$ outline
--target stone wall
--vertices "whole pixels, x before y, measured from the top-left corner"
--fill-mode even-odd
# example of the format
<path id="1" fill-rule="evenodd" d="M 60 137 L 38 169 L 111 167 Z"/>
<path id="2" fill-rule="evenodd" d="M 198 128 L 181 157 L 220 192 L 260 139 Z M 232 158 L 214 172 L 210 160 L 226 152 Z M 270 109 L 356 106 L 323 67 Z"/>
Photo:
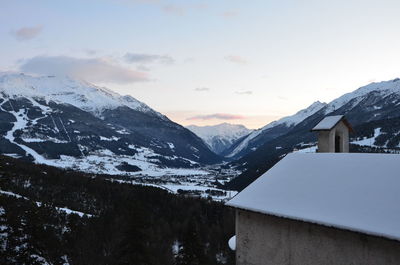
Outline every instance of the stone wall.
<path id="1" fill-rule="evenodd" d="M 341 152 L 349 153 L 349 130 L 347 126 L 345 125 L 343 121 L 340 121 L 332 130 L 326 131 L 319 131 L 318 134 L 318 152 L 331 152 L 331 153 L 335 152 L 335 136 L 338 135 L 341 137 Z"/>
<path id="2" fill-rule="evenodd" d="M 288 219 L 241 210 L 237 210 L 236 217 L 236 251 L 237 265 L 358 265 L 400 265 L 400 242 L 380 237 L 371 236 L 355 232 L 299 221 Z"/>

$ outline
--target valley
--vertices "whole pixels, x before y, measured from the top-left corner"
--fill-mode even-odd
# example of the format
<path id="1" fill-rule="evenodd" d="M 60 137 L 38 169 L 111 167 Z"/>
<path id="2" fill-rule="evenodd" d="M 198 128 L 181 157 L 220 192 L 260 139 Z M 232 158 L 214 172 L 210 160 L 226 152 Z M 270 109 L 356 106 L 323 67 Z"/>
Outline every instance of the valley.
<path id="1" fill-rule="evenodd" d="M 308 130 L 326 115 L 343 114 L 354 124 L 356 133 L 352 137 L 353 151 L 363 151 L 367 147 L 375 152 L 398 152 L 400 137 L 399 133 L 400 89 L 398 79 L 368 85 L 328 103 L 315 102 L 308 107 L 292 115 L 273 122 L 257 130 L 250 130 L 240 125 L 223 124 L 203 127 L 189 126 L 189 130 L 171 121 L 165 116 L 130 96 L 122 96 L 105 88 L 100 88 L 85 82 L 69 78 L 47 77 L 37 77 L 21 74 L 5 74 L 0 75 L 0 153 L 9 156 L 31 162 L 99 175 L 112 175 L 112 180 L 131 184 L 150 185 L 175 193 L 224 201 L 230 198 L 254 179 L 285 155 L 295 150 L 304 151 L 315 151 L 315 135 Z"/>

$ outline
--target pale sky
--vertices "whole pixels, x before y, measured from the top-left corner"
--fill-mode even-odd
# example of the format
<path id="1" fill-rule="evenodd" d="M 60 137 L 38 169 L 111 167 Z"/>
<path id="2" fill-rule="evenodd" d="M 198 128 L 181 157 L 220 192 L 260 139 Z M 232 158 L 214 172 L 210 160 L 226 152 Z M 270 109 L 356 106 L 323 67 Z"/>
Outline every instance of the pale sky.
<path id="1" fill-rule="evenodd" d="M 250 128 L 259 128 L 280 117 L 290 115 L 318 100 L 328 102 L 341 95 L 373 81 L 389 80 L 400 76 L 400 1 L 378 0 L 374 1 L 364 0 L 292 0 L 269 1 L 265 0 L 212 0 L 206 1 L 178 0 L 174 1 L 152 0 L 30 0 L 0 0 L 0 71 L 20 71 L 39 74 L 69 75 L 84 79 L 98 85 L 105 86 L 122 94 L 129 94 L 182 125 L 194 124 L 207 125 L 225 122 L 243 124 Z"/>

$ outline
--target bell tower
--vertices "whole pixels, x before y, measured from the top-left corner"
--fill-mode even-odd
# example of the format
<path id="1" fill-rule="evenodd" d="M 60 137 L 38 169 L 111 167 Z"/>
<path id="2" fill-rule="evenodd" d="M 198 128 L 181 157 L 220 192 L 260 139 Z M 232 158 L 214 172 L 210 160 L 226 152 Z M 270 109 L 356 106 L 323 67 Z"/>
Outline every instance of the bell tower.
<path id="1" fill-rule="evenodd" d="M 343 115 L 336 115 L 334 116 L 327 116 L 318 123 L 311 131 L 314 131 L 318 133 L 318 152 L 343 153 L 349 153 L 349 133 L 353 131 L 352 127 Z"/>

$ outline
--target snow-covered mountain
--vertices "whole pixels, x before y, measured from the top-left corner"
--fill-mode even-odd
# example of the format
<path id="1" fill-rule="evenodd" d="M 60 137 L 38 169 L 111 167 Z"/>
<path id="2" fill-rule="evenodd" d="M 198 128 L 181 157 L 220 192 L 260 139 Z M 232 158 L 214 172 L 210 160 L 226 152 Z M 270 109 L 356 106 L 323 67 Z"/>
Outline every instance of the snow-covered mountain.
<path id="1" fill-rule="evenodd" d="M 115 109 L 122 106 L 126 106 L 134 110 L 157 115 L 163 117 L 160 113 L 156 112 L 145 104 L 128 95 L 123 96 L 108 89 L 103 87 L 99 87 L 82 80 L 73 79 L 69 77 L 41 76 L 33 76 L 20 73 L 0 73 L 1 92 L 5 95 L 10 98 L 26 97 L 27 98 L 41 98 L 47 102 L 52 101 L 58 103 L 69 104 L 86 111 L 92 112 L 93 114 L 100 115 L 105 109 Z"/>
<path id="2" fill-rule="evenodd" d="M 222 153 L 228 148 L 236 141 L 252 132 L 253 131 L 242 125 L 238 125 L 226 123 L 210 126 L 202 126 L 190 125 L 185 127 L 195 133 L 198 136 L 209 146 L 211 150 L 218 154 Z"/>
<path id="3" fill-rule="evenodd" d="M 317 112 L 327 105 L 326 103 L 322 103 L 318 101 L 315 102 L 305 109 L 301 110 L 294 115 L 282 118 L 280 120 L 274 121 L 259 129 L 254 131 L 246 137 L 243 138 L 238 141 L 229 149 L 225 152 L 224 156 L 231 158 L 238 158 L 257 149 L 261 145 L 271 139 L 275 138 L 288 132 L 292 128 L 296 125 L 303 121 L 303 120 Z"/>
<path id="4" fill-rule="evenodd" d="M 37 76 L 15 73 L 0 73 L 0 153 L 26 158 L 36 162 L 88 171 L 116 174 L 131 173 L 153 175 L 182 173 L 190 175 L 193 170 L 173 170 L 170 168 L 191 168 L 219 161 L 219 157 L 211 151 L 200 138 L 185 128 L 171 121 L 166 117 L 130 96 L 122 96 L 108 89 L 95 86 L 89 83 L 67 77 Z"/>
<path id="5" fill-rule="evenodd" d="M 365 86 L 361 87 L 353 92 L 347 93 L 334 100 L 330 102 L 325 110 L 325 113 L 329 113 L 333 111 L 337 110 L 349 103 L 351 103 L 352 107 L 355 107 L 368 97 L 372 96 L 376 98 L 380 98 L 383 99 L 387 97 L 391 97 L 395 96 L 397 98 L 400 94 L 400 78 L 395 78 L 395 79 L 387 81 L 378 82 L 374 82 Z"/>
<path id="6" fill-rule="evenodd" d="M 345 115 L 348 120 L 355 129 L 355 133 L 350 135 L 352 143 L 359 145 L 363 145 L 368 142 L 367 151 L 374 151 L 374 148 L 384 148 L 376 151 L 384 151 L 388 149 L 400 151 L 400 79 L 397 78 L 392 80 L 368 84 L 354 91 L 341 96 L 327 104 L 323 103 L 318 103 L 316 108 L 307 115 L 304 119 L 280 134 L 273 133 L 267 129 L 263 131 L 264 137 L 264 142 L 259 144 L 256 150 L 249 152 L 237 160 L 232 163 L 238 169 L 245 171 L 242 176 L 237 178 L 231 188 L 241 188 L 249 183 L 275 163 L 281 157 L 294 149 L 299 149 L 316 144 L 316 135 L 309 130 L 327 115 Z M 364 150 L 359 147 L 353 147 L 356 152 Z M 272 130 L 277 130 L 275 125 Z"/>

